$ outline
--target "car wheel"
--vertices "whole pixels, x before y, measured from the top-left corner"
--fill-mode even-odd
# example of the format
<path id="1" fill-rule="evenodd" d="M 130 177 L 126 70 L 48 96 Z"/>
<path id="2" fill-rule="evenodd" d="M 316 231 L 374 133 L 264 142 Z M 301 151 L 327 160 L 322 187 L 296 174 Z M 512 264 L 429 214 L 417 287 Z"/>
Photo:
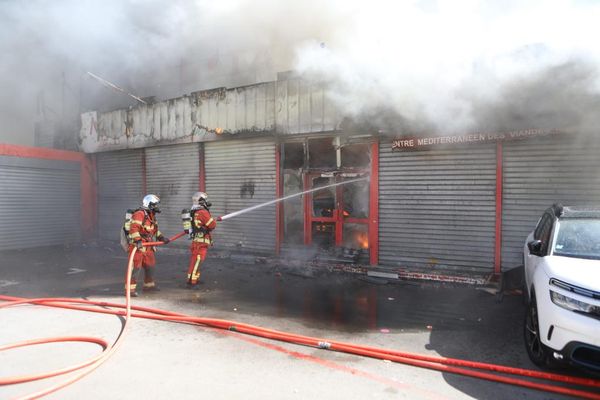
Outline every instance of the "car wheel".
<path id="1" fill-rule="evenodd" d="M 534 364 L 540 367 L 545 367 L 549 365 L 550 357 L 550 350 L 541 342 L 539 327 L 537 306 L 534 292 L 533 291 L 527 308 L 524 327 L 524 336 L 527 352 L 530 359 Z"/>

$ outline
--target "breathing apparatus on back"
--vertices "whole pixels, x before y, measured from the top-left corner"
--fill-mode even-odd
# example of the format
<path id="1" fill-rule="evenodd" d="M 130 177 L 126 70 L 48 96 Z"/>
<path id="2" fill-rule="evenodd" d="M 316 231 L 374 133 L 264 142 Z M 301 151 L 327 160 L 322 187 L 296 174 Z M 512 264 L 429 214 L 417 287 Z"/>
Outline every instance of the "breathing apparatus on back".
<path id="1" fill-rule="evenodd" d="M 190 210 L 184 208 L 181 213 L 181 218 L 183 223 L 184 231 L 192 238 L 195 232 L 195 228 L 193 224 L 193 220 L 194 212 L 201 209 L 209 210 L 212 205 L 208 200 L 207 194 L 203 192 L 195 192 L 192 197 L 192 206 Z"/>

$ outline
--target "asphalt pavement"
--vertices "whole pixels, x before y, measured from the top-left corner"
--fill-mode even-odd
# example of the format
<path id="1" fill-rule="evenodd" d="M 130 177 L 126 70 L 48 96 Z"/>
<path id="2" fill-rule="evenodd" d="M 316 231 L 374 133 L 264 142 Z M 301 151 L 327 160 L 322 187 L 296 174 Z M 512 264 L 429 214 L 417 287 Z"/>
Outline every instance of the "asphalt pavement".
<path id="1" fill-rule="evenodd" d="M 158 252 L 157 280 L 161 291 L 141 294 L 133 303 L 204 317 L 227 319 L 300 334 L 419 353 L 536 369 L 528 360 L 522 338 L 524 307 L 520 296 L 506 296 L 501 300 L 475 287 L 410 281 L 388 282 L 365 279 L 356 275 L 318 271 L 272 263 L 253 257 L 223 257 L 210 254 L 202 272 L 202 285 L 193 291 L 185 287 L 187 256 L 181 252 Z M 473 399 L 561 399 L 567 397 L 347 354 L 294 345 L 201 326 L 134 319 L 120 349 L 104 364 L 85 378 L 46 398 L 55 399 L 341 399 Z M 70 297 L 123 302 L 123 280 L 126 256 L 116 245 L 57 247 L 0 252 L 0 294 L 27 297 Z M 0 310 L 0 345 L 33 338 L 62 335 L 94 335 L 113 342 L 122 327 L 122 317 L 36 306 L 19 306 Z M 98 353 L 98 346 L 78 343 L 58 343 L 0 352 L 0 377 L 40 372 L 82 362 Z M 65 377 L 39 382 L 0 387 L 0 399 L 13 398 L 61 381 Z M 560 369 L 556 372 L 584 375 L 576 371 Z"/>

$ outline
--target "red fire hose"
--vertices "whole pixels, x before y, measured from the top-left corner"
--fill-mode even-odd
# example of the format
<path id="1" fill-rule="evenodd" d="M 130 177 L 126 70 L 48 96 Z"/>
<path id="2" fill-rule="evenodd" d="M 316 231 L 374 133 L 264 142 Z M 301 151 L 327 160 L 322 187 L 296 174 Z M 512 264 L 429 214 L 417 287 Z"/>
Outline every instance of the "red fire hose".
<path id="1" fill-rule="evenodd" d="M 451 373 L 544 391 L 583 398 L 600 400 L 600 393 L 576 388 L 560 386 L 550 383 L 557 382 L 583 387 L 600 388 L 600 381 L 596 380 L 497 365 L 450 358 L 422 355 L 387 349 L 329 340 L 283 332 L 228 320 L 196 317 L 148 307 L 131 306 L 129 293 L 127 289 L 125 304 L 65 298 L 52 298 L 26 299 L 0 295 L 0 301 L 5 301 L 0 308 L 26 303 L 77 310 L 125 316 L 125 322 L 119 335 L 111 347 L 102 339 L 86 337 L 71 337 L 39 339 L 2 346 L 0 351 L 29 345 L 67 341 L 81 341 L 99 344 L 105 349 L 101 354 L 84 363 L 78 365 L 40 374 L 0 378 L 0 385 L 8 385 L 42 379 L 80 370 L 77 374 L 57 385 L 22 397 L 19 399 L 35 399 L 54 392 L 82 378 L 97 368 L 113 354 L 121 343 L 129 324 L 130 316 L 149 319 L 193 324 L 218 328 L 280 341 L 385 360 Z M 126 276 L 126 283 L 130 280 L 135 248 L 129 258 Z M 533 382 L 519 377 L 534 378 L 547 382 Z M 144 244 L 154 246 L 163 244 L 161 241 Z M 174 236 L 171 240 L 175 240 L 185 233 Z M 99 306 L 113 309 L 95 308 Z M 132 313 L 131 309 L 139 312 Z"/>

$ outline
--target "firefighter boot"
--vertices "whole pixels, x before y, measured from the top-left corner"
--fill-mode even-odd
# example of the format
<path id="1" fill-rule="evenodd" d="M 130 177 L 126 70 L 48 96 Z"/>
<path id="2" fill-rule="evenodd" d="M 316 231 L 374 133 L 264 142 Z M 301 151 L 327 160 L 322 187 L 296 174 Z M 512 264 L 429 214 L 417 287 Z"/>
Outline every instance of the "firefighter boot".
<path id="1" fill-rule="evenodd" d="M 195 290 L 199 290 L 200 288 L 199 282 L 193 283 L 189 281 L 187 281 L 186 284 L 186 289 Z"/>
<path id="2" fill-rule="evenodd" d="M 145 268 L 145 275 L 144 280 L 143 289 L 145 292 L 154 291 L 160 291 L 160 289 L 154 280 L 154 266 L 148 266 L 146 267 Z"/>

